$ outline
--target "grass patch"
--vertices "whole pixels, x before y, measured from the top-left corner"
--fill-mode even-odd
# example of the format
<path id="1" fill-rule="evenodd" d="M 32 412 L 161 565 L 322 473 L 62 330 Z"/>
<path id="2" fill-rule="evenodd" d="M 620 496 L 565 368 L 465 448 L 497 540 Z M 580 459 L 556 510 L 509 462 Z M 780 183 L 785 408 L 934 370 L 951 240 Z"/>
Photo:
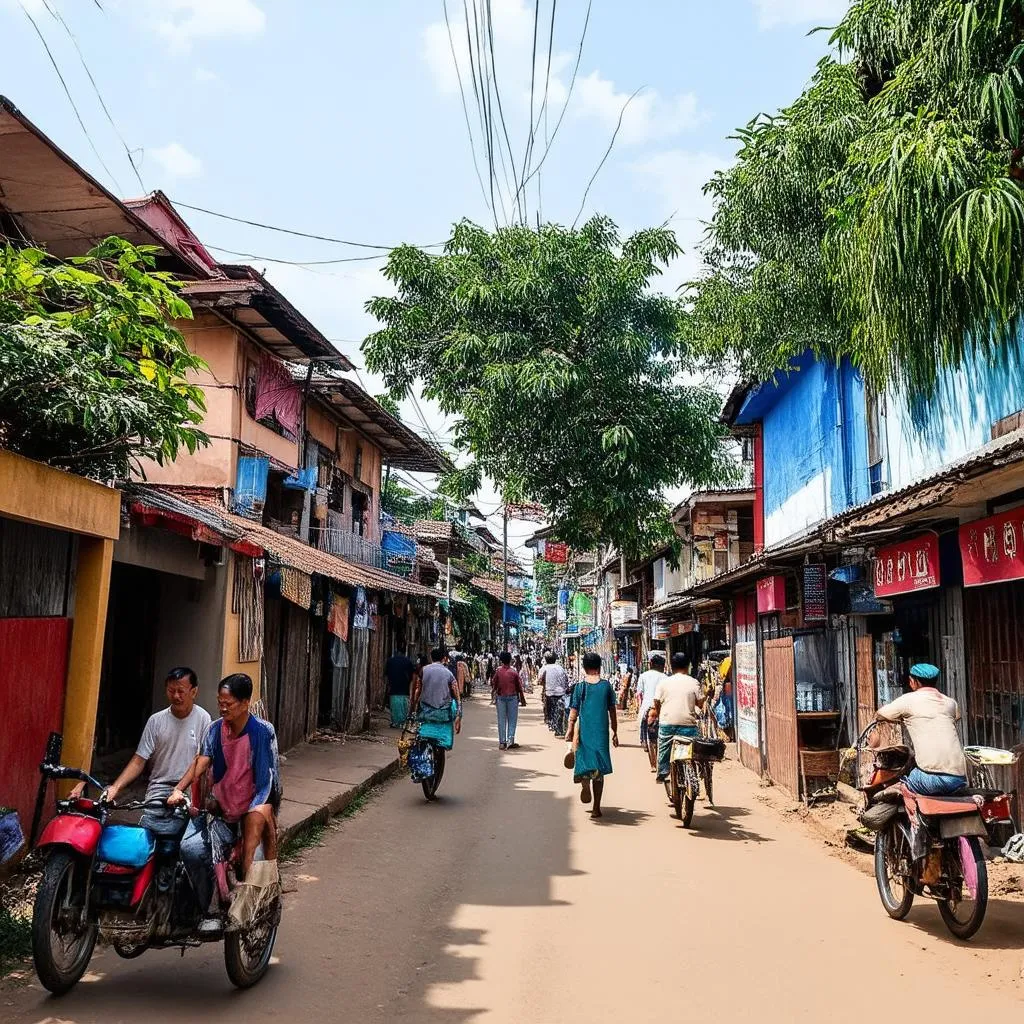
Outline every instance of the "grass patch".
<path id="1" fill-rule="evenodd" d="M 29 918 L 14 914 L 0 905 L 0 976 L 4 975 L 14 968 L 21 966 L 23 961 L 31 955 L 31 922 Z"/>
<path id="2" fill-rule="evenodd" d="M 371 789 L 363 792 L 356 796 L 342 812 L 338 817 L 341 819 L 347 819 L 352 817 L 361 811 L 370 801 L 372 797 L 376 794 L 376 789 Z"/>
<path id="3" fill-rule="evenodd" d="M 280 848 L 278 855 L 279 862 L 286 863 L 296 860 L 306 851 L 321 845 L 326 829 L 325 824 L 316 824 L 293 837 Z"/>

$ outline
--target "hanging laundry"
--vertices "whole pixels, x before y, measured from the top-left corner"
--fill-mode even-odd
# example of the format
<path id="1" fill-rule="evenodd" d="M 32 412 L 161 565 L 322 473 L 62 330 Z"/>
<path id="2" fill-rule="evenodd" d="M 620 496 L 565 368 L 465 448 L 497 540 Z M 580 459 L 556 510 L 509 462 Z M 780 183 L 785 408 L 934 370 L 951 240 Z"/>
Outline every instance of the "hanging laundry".
<path id="1" fill-rule="evenodd" d="M 327 621 L 327 630 L 344 642 L 348 640 L 349 626 L 349 600 L 347 596 L 334 595 Z"/>
<path id="2" fill-rule="evenodd" d="M 281 591 L 282 597 L 307 610 L 311 607 L 312 595 L 311 576 L 290 567 L 282 566 L 280 571 L 281 579 Z"/>
<path id="3" fill-rule="evenodd" d="M 261 363 L 256 383 L 254 418 L 259 421 L 273 415 L 280 426 L 297 436 L 301 419 L 302 399 L 302 391 L 282 363 L 266 356 Z"/>

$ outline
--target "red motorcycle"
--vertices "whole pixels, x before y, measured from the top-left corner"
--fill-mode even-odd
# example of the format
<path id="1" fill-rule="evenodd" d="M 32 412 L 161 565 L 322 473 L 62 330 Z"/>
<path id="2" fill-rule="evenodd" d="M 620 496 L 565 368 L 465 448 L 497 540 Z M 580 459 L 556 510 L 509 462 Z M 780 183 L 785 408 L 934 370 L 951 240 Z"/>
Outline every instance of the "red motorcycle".
<path id="1" fill-rule="evenodd" d="M 280 894 L 244 929 L 200 932 L 205 910 L 181 853 L 181 842 L 191 819 L 189 801 L 170 810 L 163 800 L 117 804 L 102 799 L 103 786 L 86 772 L 59 765 L 59 744 L 51 742 L 42 768 L 41 798 L 48 780 L 82 780 L 101 794 L 100 799 L 80 798 L 57 800 L 57 815 L 46 825 L 35 847 L 46 860 L 43 876 L 36 895 L 32 923 L 32 944 L 35 969 L 42 985 L 57 996 L 68 992 L 86 972 L 98 936 L 110 941 L 116 954 L 130 960 L 153 948 L 198 946 L 205 942 L 223 940 L 226 971 L 232 983 L 243 989 L 257 983 L 268 969 L 281 916 Z M 111 823 L 112 811 L 148 811 L 140 825 Z"/>

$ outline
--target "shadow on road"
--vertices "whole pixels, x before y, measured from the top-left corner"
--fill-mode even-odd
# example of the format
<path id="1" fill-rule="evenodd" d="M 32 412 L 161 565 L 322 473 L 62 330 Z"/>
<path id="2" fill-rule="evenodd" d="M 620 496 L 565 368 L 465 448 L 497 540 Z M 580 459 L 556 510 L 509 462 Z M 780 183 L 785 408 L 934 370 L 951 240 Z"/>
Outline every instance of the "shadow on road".
<path id="1" fill-rule="evenodd" d="M 935 903 L 930 900 L 918 899 L 904 924 L 910 925 L 934 937 L 945 940 L 954 945 L 986 950 L 1020 950 L 1024 944 L 1021 934 L 1022 907 L 1020 903 L 1001 899 L 990 899 L 985 919 L 978 933 L 968 941 L 959 940 L 951 934 L 942 921 Z"/>
<path id="2" fill-rule="evenodd" d="M 624 826 L 637 826 L 654 817 L 649 812 L 606 806 L 602 806 L 603 816 L 594 820 L 603 825 Z"/>
<path id="3" fill-rule="evenodd" d="M 690 827 L 687 831 L 695 836 L 723 841 L 732 841 L 760 843 L 775 842 L 771 837 L 764 836 L 759 833 L 745 829 L 733 819 L 749 816 L 750 812 L 748 808 L 721 806 L 710 807 L 705 804 L 698 804 Z"/>

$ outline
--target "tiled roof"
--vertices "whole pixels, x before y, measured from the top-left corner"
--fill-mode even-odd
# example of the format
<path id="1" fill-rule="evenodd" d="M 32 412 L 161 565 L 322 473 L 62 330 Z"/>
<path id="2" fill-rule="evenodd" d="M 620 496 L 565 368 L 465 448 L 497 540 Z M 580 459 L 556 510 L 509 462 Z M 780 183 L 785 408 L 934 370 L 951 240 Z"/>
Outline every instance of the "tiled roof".
<path id="1" fill-rule="evenodd" d="M 485 577 L 473 577 L 469 583 L 470 587 L 499 601 L 503 601 L 503 581 Z M 521 608 L 525 606 L 525 590 L 509 586 L 508 591 L 508 605 Z"/>
<path id="2" fill-rule="evenodd" d="M 450 540 L 453 534 L 452 522 L 436 520 L 417 520 L 413 527 L 416 538 L 425 541 Z"/>
<path id="3" fill-rule="evenodd" d="M 308 574 L 317 574 L 344 584 L 416 596 L 437 597 L 437 592 L 376 567 L 349 561 L 312 547 L 293 537 L 280 534 L 260 524 L 229 512 L 211 495 L 197 495 L 190 500 L 155 487 L 135 487 L 131 489 L 131 498 L 141 505 L 190 517 L 230 542 L 242 540 L 271 554 L 282 564 Z"/>

